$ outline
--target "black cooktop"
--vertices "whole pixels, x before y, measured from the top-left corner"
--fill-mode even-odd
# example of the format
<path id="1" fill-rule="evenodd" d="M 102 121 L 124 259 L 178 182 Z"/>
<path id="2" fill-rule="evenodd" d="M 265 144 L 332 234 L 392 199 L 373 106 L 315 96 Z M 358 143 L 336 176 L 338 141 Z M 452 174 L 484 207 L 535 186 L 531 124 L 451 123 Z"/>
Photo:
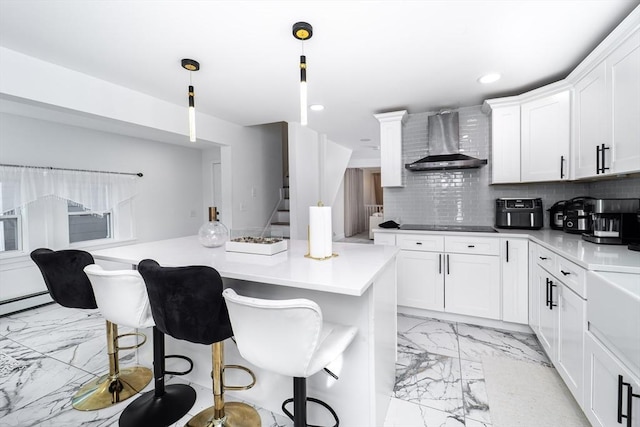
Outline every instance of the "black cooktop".
<path id="1" fill-rule="evenodd" d="M 401 230 L 431 231 L 442 231 L 465 232 L 484 232 L 493 233 L 497 232 L 493 227 L 489 226 L 465 225 L 444 225 L 422 224 L 403 224 L 398 228 Z"/>

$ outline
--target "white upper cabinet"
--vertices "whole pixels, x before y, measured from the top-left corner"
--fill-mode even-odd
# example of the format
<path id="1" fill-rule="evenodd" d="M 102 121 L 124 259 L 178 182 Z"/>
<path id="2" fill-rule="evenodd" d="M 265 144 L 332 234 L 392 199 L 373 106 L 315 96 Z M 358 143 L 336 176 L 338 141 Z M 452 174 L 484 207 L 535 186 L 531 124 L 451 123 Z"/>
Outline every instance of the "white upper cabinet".
<path id="1" fill-rule="evenodd" d="M 483 111 L 491 114 L 491 154 L 492 184 L 552 181 L 569 180 L 571 129 L 571 86 L 564 82 L 558 82 L 521 95 L 512 97 L 486 100 L 483 106 Z"/>
<path id="2" fill-rule="evenodd" d="M 406 109 L 401 111 L 378 114 L 374 116 L 380 123 L 380 145 L 381 167 L 381 187 L 402 187 L 402 181 L 403 166 L 402 161 L 402 125 L 407 113 Z"/>
<path id="3" fill-rule="evenodd" d="M 515 96 L 484 101 L 483 111 L 491 114 L 492 149 L 491 154 L 492 184 L 573 180 L 640 172 L 640 7 L 638 7 L 564 80 Z M 519 118 L 514 114 L 519 107 Z"/>
<path id="4" fill-rule="evenodd" d="M 575 179 L 640 171 L 640 30 L 636 30 L 591 70 L 575 83 L 575 104 L 574 127 L 575 134 L 573 154 Z"/>
<path id="5" fill-rule="evenodd" d="M 575 143 L 573 153 L 573 160 L 574 166 L 573 170 L 574 178 L 588 177 L 597 174 L 597 167 L 596 160 L 599 156 L 600 144 L 604 143 L 607 134 L 606 125 L 609 110 L 606 106 L 606 74 L 604 61 L 575 85 L 575 112 L 574 116 L 575 136 Z"/>
<path id="6" fill-rule="evenodd" d="M 492 169 L 491 184 L 506 183 L 516 183 L 520 182 L 520 104 L 500 106 L 491 104 L 491 100 L 486 102 L 491 108 L 491 161 Z"/>
<path id="7" fill-rule="evenodd" d="M 607 82 L 607 92 L 611 97 L 612 112 L 610 116 L 612 120 L 610 139 L 611 143 L 611 155 L 610 172 L 615 173 L 635 172 L 640 171 L 640 30 L 638 30 L 613 53 L 606 61 L 607 69 L 610 73 Z M 605 155 L 605 168 L 607 160 Z"/>
<path id="8" fill-rule="evenodd" d="M 568 170 L 569 164 L 571 126 L 570 117 L 570 91 L 566 90 L 562 92 L 531 101 L 522 103 L 521 108 L 521 182 L 531 182 L 567 180 L 569 176 Z"/>

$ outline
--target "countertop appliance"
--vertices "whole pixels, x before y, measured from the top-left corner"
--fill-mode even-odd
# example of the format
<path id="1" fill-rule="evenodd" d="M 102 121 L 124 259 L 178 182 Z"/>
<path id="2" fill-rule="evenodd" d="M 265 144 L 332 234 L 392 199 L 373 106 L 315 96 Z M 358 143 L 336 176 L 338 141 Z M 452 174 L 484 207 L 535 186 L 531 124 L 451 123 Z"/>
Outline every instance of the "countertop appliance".
<path id="1" fill-rule="evenodd" d="M 637 220 L 637 212 L 640 207 L 640 199 L 628 199 L 594 199 L 588 202 L 587 210 L 589 211 L 592 218 L 592 229 L 588 232 L 582 234 L 582 238 L 587 241 L 600 244 L 624 244 L 636 242 L 640 242 L 640 225 Z"/>
<path id="2" fill-rule="evenodd" d="M 639 242 L 635 242 L 629 243 L 628 248 L 629 250 L 636 251 L 640 251 L 640 240 Z M 640 227 L 640 208 L 636 213 L 636 219 Z"/>
<path id="3" fill-rule="evenodd" d="M 543 211 L 542 200 L 539 198 L 496 198 L 495 225 L 498 228 L 527 229 L 539 229 L 543 227 Z"/>
<path id="4" fill-rule="evenodd" d="M 590 213 L 588 210 L 589 203 L 594 199 L 590 197 L 583 197 L 574 198 L 567 201 L 564 207 L 564 211 L 563 230 L 568 233 L 572 233 L 579 234 L 591 231 L 592 228 L 591 223 L 592 219 Z"/>
<path id="5" fill-rule="evenodd" d="M 486 232 L 493 233 L 497 232 L 494 228 L 490 226 L 468 225 L 446 225 L 424 224 L 403 224 L 399 226 L 400 230 L 432 231 L 443 231 L 466 232 Z"/>
<path id="6" fill-rule="evenodd" d="M 456 169 L 461 169 L 478 168 L 487 164 L 487 159 L 478 159 L 460 153 L 459 140 L 459 123 L 458 112 L 444 112 L 428 117 L 428 156 L 422 158 L 412 163 L 406 164 L 405 168 L 410 171 L 434 171 Z"/>
<path id="7" fill-rule="evenodd" d="M 547 210 L 549 213 L 549 223 L 551 228 L 558 230 L 563 230 L 565 211 L 564 213 L 565 206 L 567 202 L 566 200 L 562 200 L 557 202 Z"/>

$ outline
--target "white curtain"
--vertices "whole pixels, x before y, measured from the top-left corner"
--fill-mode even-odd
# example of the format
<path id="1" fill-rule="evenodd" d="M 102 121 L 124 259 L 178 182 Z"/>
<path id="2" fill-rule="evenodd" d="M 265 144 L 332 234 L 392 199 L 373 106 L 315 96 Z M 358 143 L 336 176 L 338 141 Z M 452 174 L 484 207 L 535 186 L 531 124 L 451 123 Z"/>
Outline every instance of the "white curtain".
<path id="1" fill-rule="evenodd" d="M 51 196 L 65 199 L 82 206 L 89 211 L 99 213 L 113 209 L 120 203 L 133 197 L 136 193 L 137 176 L 100 172 L 63 170 L 31 167 L 0 166 L 0 213 L 4 213 L 28 204 L 42 198 Z"/>
<path id="2" fill-rule="evenodd" d="M 345 236 L 349 237 L 366 230 L 365 214 L 364 209 L 364 202 L 363 169 L 348 168 L 345 173 Z"/>

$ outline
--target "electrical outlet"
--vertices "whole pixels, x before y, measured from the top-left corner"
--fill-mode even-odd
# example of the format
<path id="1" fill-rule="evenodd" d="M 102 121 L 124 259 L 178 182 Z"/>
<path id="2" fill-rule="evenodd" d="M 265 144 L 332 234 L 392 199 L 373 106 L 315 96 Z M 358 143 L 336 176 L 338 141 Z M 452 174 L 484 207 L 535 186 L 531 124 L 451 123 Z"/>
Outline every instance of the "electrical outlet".
<path id="1" fill-rule="evenodd" d="M 191 210 L 190 212 L 190 216 L 191 218 L 195 218 L 197 215 L 196 211 L 195 210 Z"/>
<path id="2" fill-rule="evenodd" d="M 252 187 L 251 190 L 251 194 L 253 198 L 257 197 L 257 191 L 255 187 Z"/>

